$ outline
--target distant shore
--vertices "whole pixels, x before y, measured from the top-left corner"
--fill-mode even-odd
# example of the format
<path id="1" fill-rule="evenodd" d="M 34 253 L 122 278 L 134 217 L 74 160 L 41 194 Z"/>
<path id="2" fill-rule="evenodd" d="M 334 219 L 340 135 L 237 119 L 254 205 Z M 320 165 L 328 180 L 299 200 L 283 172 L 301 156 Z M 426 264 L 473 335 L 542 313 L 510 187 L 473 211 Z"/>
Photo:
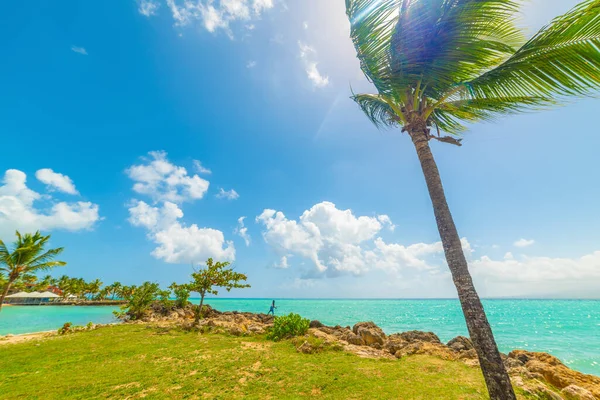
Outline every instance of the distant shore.
<path id="1" fill-rule="evenodd" d="M 120 300 L 112 300 L 108 301 L 88 301 L 84 302 L 80 301 L 53 302 L 37 304 L 4 304 L 3 307 L 8 306 L 21 306 L 25 307 L 48 306 L 118 306 L 126 304 L 126 301 Z"/>

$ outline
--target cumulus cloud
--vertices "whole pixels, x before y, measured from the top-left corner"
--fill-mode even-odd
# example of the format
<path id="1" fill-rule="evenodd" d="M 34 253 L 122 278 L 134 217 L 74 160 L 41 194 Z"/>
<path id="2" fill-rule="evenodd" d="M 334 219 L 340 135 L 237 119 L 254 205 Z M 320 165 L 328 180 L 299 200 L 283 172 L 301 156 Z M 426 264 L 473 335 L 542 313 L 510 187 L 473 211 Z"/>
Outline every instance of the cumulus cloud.
<path id="1" fill-rule="evenodd" d="M 244 221 L 246 217 L 244 216 L 243 216 L 238 219 L 238 225 L 234 231 L 234 234 L 236 234 L 240 236 L 244 241 L 247 247 L 248 246 L 249 246 L 251 242 L 250 236 L 249 236 L 247 227 L 245 226 Z"/>
<path id="2" fill-rule="evenodd" d="M 221 199 L 234 200 L 238 199 L 240 197 L 238 193 L 233 189 L 227 191 L 222 188 L 220 188 L 218 193 L 217 193 L 216 197 Z"/>
<path id="3" fill-rule="evenodd" d="M 28 188 L 26 184 L 27 177 L 24 172 L 14 169 L 10 169 L 5 172 L 0 189 L 0 237 L 6 237 L 13 234 L 16 229 L 24 232 L 60 230 L 77 231 L 87 229 L 91 229 L 100 218 L 98 205 L 88 202 L 59 202 L 54 199 L 51 194 L 42 195 Z M 64 175 L 55 173 L 51 170 L 39 170 L 37 175 L 43 176 L 40 180 L 48 178 L 49 186 L 59 189 L 75 190 L 75 187 L 70 179 Z"/>
<path id="4" fill-rule="evenodd" d="M 190 176 L 184 167 L 177 166 L 168 161 L 166 152 L 162 151 L 154 151 L 149 153 L 149 157 L 145 159 L 145 163 L 132 166 L 126 170 L 127 175 L 135 182 L 133 189 L 136 193 L 149 196 L 155 203 L 161 201 L 167 201 L 177 203 L 196 200 L 203 198 L 209 187 L 209 182 L 197 175 Z"/>
<path id="5" fill-rule="evenodd" d="M 332 202 L 322 202 L 305 211 L 298 220 L 290 220 L 281 212 L 269 209 L 265 210 L 255 219 L 264 226 L 263 239 L 282 257 L 286 257 L 281 264 L 288 268 L 288 257 L 292 255 L 311 261 L 318 273 L 325 273 L 331 276 L 345 272 L 358 275 L 374 268 L 389 270 L 395 270 L 405 267 L 424 269 L 432 269 L 426 262 L 418 257 L 442 252 L 441 243 L 427 244 L 417 244 L 406 247 L 398 244 L 387 244 L 379 235 L 385 226 L 390 227 L 394 225 L 388 215 L 368 216 L 355 216 L 351 210 L 340 210 Z"/>
<path id="6" fill-rule="evenodd" d="M 156 1 L 152 0 L 138 0 L 138 9 L 139 13 L 147 17 L 153 16 L 157 14 L 157 11 L 161 4 Z"/>
<path id="7" fill-rule="evenodd" d="M 45 184 L 51 189 L 55 189 L 62 192 L 69 194 L 75 195 L 79 194 L 75 187 L 72 180 L 68 176 L 55 172 L 51 169 L 41 169 L 36 172 L 35 176 L 38 180 Z"/>
<path id="8" fill-rule="evenodd" d="M 208 32 L 215 32 L 219 30 L 223 30 L 231 37 L 233 37 L 230 26 L 233 23 L 240 21 L 251 21 L 259 18 L 264 12 L 274 8 L 274 0 L 188 0 L 181 2 L 174 0 L 165 0 L 171 12 L 176 26 L 184 27 L 198 21 Z M 247 24 L 247 26 L 252 26 L 252 24 Z"/>
<path id="9" fill-rule="evenodd" d="M 514 241 L 514 246 L 522 248 L 530 246 L 534 244 L 535 242 L 534 240 L 530 240 L 524 239 L 522 238 L 515 242 Z"/>
<path id="10" fill-rule="evenodd" d="M 84 47 L 72 46 L 71 49 L 74 52 L 83 55 L 89 55 Z"/>
<path id="11" fill-rule="evenodd" d="M 246 63 L 246 68 L 250 69 L 256 67 L 257 63 L 256 61 L 252 60 L 250 61 L 248 61 L 247 65 Z"/>
<path id="12" fill-rule="evenodd" d="M 179 222 L 184 215 L 181 209 L 174 203 L 166 202 L 160 207 L 154 207 L 142 201 L 133 200 L 129 209 L 129 221 L 132 225 L 146 228 L 148 232 L 148 238 L 154 242 L 157 246 L 151 254 L 157 259 L 161 259 L 168 263 L 182 264 L 203 262 L 212 257 L 219 260 L 231 261 L 235 260 L 235 248 L 232 242 L 226 241 L 222 232 L 218 230 L 209 228 L 200 228 L 195 224 L 187 226 Z"/>
<path id="13" fill-rule="evenodd" d="M 149 204 L 142 200 L 133 199 L 128 206 L 130 224 L 146 229 L 149 240 L 157 245 L 151 254 L 156 258 L 173 264 L 200 263 L 212 257 L 219 260 L 230 261 L 235 260 L 235 247 L 231 241 L 226 241 L 223 233 L 215 229 L 182 222 L 184 214 L 179 205 L 185 202 L 192 202 L 202 198 L 208 189 L 210 183 L 196 175 L 190 177 L 185 168 L 173 164 L 167 160 L 165 152 L 151 152 L 143 164 L 132 166 L 126 170 L 127 175 L 135 182 L 133 189 L 136 193 L 148 196 L 155 204 Z M 194 162 L 197 172 L 210 173 L 199 162 Z"/>
<path id="14" fill-rule="evenodd" d="M 318 68 L 318 64 L 316 60 L 317 53 L 315 49 L 309 45 L 302 42 L 303 41 L 298 41 L 299 51 L 299 55 L 302 62 L 305 68 L 306 73 L 308 78 L 311 82 L 315 88 L 321 88 L 325 87 L 329 85 L 329 77 L 324 75 L 320 72 Z"/>

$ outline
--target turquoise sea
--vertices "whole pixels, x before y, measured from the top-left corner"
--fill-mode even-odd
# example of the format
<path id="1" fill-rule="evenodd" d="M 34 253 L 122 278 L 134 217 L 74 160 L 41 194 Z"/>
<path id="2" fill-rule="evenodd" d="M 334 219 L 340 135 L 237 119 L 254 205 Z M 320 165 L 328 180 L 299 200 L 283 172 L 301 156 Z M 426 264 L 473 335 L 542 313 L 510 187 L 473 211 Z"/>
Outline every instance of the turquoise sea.
<path id="1" fill-rule="evenodd" d="M 588 300 L 485 300 L 484 304 L 501 351 L 508 352 L 514 348 L 548 352 L 558 357 L 570 367 L 583 372 L 600 375 L 600 301 Z M 445 342 L 458 335 L 468 335 L 458 300 L 343 300 L 276 299 L 276 314 L 298 313 L 309 319 L 317 319 L 328 325 L 352 325 L 359 321 L 373 321 L 384 329 L 388 334 L 410 330 L 434 331 Z M 15 334 L 45 330 L 56 329 L 66 322 L 83 325 L 90 321 L 97 323 L 115 322 L 111 312 L 117 307 L 105 307 L 36 306 L 30 307 L 5 307 L 0 314 L 0 335 L 11 333 Z M 232 311 L 267 312 L 272 299 L 210 299 L 206 302 L 220 311 Z"/>

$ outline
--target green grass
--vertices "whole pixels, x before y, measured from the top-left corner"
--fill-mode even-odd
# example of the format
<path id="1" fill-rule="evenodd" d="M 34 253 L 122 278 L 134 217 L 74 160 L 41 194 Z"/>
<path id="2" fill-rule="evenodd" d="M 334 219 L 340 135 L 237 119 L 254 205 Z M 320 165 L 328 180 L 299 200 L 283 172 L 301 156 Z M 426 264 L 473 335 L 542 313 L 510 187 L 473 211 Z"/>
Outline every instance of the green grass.
<path id="1" fill-rule="evenodd" d="M 377 360 L 363 359 L 345 352 L 330 350 L 315 354 L 300 354 L 290 341 L 275 343 L 260 337 L 236 337 L 213 334 L 202 334 L 154 328 L 143 325 L 121 325 L 39 341 L 0 346 L 0 399 L 88 399 L 92 398 L 205 399 L 293 399 L 301 398 L 340 399 L 486 399 L 485 388 L 480 371 L 458 362 L 450 362 L 427 356 L 415 356 L 397 360 Z"/>

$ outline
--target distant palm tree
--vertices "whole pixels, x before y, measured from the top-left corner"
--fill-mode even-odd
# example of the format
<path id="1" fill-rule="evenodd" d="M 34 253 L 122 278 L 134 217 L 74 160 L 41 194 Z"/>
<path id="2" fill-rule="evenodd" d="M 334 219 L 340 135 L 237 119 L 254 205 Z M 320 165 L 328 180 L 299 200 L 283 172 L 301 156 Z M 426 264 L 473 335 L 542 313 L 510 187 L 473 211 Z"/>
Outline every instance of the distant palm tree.
<path id="1" fill-rule="evenodd" d="M 9 277 L 0 297 L 0 311 L 5 298 L 11 286 L 16 280 L 25 275 L 48 270 L 54 267 L 66 265 L 66 262 L 60 261 L 53 261 L 53 259 L 63 251 L 63 247 L 45 251 L 45 247 L 51 236 L 42 236 L 39 231 L 34 234 L 28 234 L 22 235 L 17 231 L 16 233 L 17 239 L 14 243 L 12 253 L 8 248 L 0 239 L 0 270 Z"/>
<path id="2" fill-rule="evenodd" d="M 111 293 L 111 299 L 114 300 L 116 296 L 121 297 L 121 290 L 123 286 L 120 282 L 115 282 L 113 283 L 107 287 L 109 290 L 110 295 Z"/>
<path id="3" fill-rule="evenodd" d="M 564 15 L 557 18 L 527 41 L 515 22 L 521 2 L 516 0 L 346 0 L 346 9 L 351 25 L 351 34 L 363 72 L 376 88 L 378 94 L 353 94 L 353 98 L 377 127 L 399 127 L 409 135 L 414 145 L 425 177 L 447 261 L 456 287 L 471 338 L 478 355 L 491 399 L 516 399 L 481 302 L 473 284 L 459 236 L 448 206 L 438 169 L 429 146 L 430 139 L 461 146 L 460 132 L 465 129 L 463 123 L 497 118 L 513 113 L 552 106 L 568 96 L 585 96 L 600 87 L 600 0 L 586 0 Z M 451 135 L 441 137 L 441 130 Z"/>
<path id="4" fill-rule="evenodd" d="M 103 282 L 98 279 L 96 279 L 86 284 L 86 290 L 87 294 L 89 294 L 90 299 L 94 299 L 97 297 L 101 290 L 103 283 Z"/>

